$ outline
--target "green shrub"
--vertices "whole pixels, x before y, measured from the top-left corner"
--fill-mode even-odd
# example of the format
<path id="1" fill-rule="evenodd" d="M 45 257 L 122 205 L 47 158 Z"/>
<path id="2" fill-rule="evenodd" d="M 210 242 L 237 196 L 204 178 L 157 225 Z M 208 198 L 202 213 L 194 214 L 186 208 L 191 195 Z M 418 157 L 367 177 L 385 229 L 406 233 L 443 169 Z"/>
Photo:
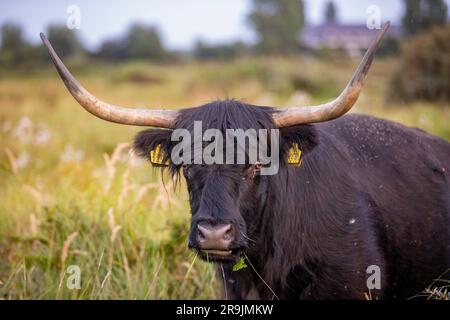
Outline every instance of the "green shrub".
<path id="1" fill-rule="evenodd" d="M 450 97 L 450 24 L 444 27 L 438 27 L 412 38 L 403 44 L 402 49 L 402 58 L 398 69 L 394 74 L 391 80 L 391 89 L 388 96 L 397 100 L 402 100 L 409 101 L 416 100 L 439 101 L 448 102 Z"/>

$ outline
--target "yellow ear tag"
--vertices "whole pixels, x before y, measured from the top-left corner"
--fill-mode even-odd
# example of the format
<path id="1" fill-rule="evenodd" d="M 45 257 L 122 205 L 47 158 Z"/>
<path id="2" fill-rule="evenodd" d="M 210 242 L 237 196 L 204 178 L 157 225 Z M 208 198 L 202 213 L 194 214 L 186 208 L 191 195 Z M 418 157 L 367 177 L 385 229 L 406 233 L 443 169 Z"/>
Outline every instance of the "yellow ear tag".
<path id="1" fill-rule="evenodd" d="M 150 160 L 153 165 L 160 166 L 168 166 L 169 164 L 169 160 L 166 160 L 165 164 L 163 161 L 164 157 L 163 151 L 162 153 L 161 149 L 161 145 L 159 144 L 158 144 L 155 149 L 150 151 Z"/>
<path id="2" fill-rule="evenodd" d="M 301 159 L 302 152 L 299 147 L 297 143 L 295 143 L 292 148 L 289 149 L 288 162 L 288 164 L 294 165 L 298 167 L 301 164 L 302 158 Z"/>

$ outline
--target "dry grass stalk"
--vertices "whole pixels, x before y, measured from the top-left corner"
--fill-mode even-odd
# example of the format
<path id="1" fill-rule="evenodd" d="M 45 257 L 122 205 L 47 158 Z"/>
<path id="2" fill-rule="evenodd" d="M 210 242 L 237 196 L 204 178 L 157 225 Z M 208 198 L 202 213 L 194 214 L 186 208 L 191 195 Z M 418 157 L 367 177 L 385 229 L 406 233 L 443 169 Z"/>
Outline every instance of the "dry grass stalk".
<path id="1" fill-rule="evenodd" d="M 115 219 L 113 212 L 113 208 L 111 208 L 108 210 L 109 226 L 111 230 L 111 238 L 110 236 L 111 245 L 113 245 L 117 236 L 118 233 L 122 227 L 121 226 L 116 224 Z"/>
<path id="2" fill-rule="evenodd" d="M 62 289 L 65 272 L 65 265 L 67 258 L 68 257 L 71 243 L 74 241 L 78 234 L 78 232 L 74 232 L 68 236 L 64 242 L 62 250 L 60 259 L 61 263 L 60 280 L 56 296 L 58 300 L 61 296 Z"/>
<path id="3" fill-rule="evenodd" d="M 156 285 L 158 277 L 158 275 L 161 269 L 163 262 L 162 258 L 153 276 L 152 280 L 144 297 L 144 299 L 148 299 L 150 296 L 155 297 Z"/>
<path id="4" fill-rule="evenodd" d="M 11 167 L 11 170 L 15 176 L 16 175 L 18 174 L 18 168 L 17 159 L 14 154 L 9 148 L 5 148 L 5 152 L 6 154 Z"/>
<path id="5" fill-rule="evenodd" d="M 117 206 L 120 210 L 123 206 L 126 198 L 130 190 L 136 189 L 137 187 L 136 185 L 132 184 L 129 183 L 129 179 L 130 167 L 127 167 L 127 168 L 123 174 L 122 179 L 122 184 L 121 191 L 118 197 L 118 202 Z"/>
<path id="6" fill-rule="evenodd" d="M 38 233 L 40 222 L 37 218 L 35 214 L 33 213 L 31 213 L 30 216 L 30 233 L 33 237 L 34 236 Z"/>
<path id="7" fill-rule="evenodd" d="M 61 255 L 61 264 L 63 268 L 64 268 L 66 260 L 68 256 L 71 244 L 77 236 L 78 234 L 78 232 L 74 232 L 68 236 L 63 245 L 63 247 Z"/>
<path id="8" fill-rule="evenodd" d="M 108 270 L 108 271 L 103 280 L 101 284 L 101 288 L 103 289 L 106 283 L 106 282 L 109 278 L 111 274 L 111 270 Z"/>
<path id="9" fill-rule="evenodd" d="M 127 280 L 127 286 L 128 290 L 131 290 L 131 272 L 128 260 L 125 252 L 125 248 L 121 240 L 119 239 L 120 252 L 121 252 L 122 259 L 123 265 L 125 272 Z"/>
<path id="10" fill-rule="evenodd" d="M 112 271 L 114 255 L 114 251 L 115 243 L 118 233 L 122 227 L 116 223 L 114 215 L 114 209 L 110 207 L 107 213 L 108 217 L 108 223 L 111 230 L 110 245 L 109 257 L 108 264 L 108 270 L 107 274 L 102 282 L 101 287 L 102 288 L 103 288 L 110 277 Z"/>
<path id="11" fill-rule="evenodd" d="M 427 297 L 429 298 L 427 299 L 447 300 L 450 300 L 450 293 L 447 288 L 441 287 L 437 287 L 433 288 L 427 288 L 423 291 L 430 296 Z"/>
<path id="12" fill-rule="evenodd" d="M 116 146 L 110 157 L 106 152 L 103 156 L 106 166 L 107 174 L 106 183 L 104 189 L 105 192 L 108 192 L 110 189 L 117 169 L 116 166 L 120 158 L 123 151 L 131 146 L 130 143 L 121 143 Z"/>
<path id="13" fill-rule="evenodd" d="M 134 205 L 140 202 L 147 191 L 153 189 L 157 190 L 157 194 L 154 201 L 153 209 L 160 208 L 165 210 L 168 209 L 169 205 L 172 204 L 177 208 L 180 208 L 180 203 L 174 198 L 170 197 L 170 193 L 174 190 L 174 184 L 173 180 L 168 186 L 165 186 L 161 178 L 160 178 L 158 182 L 141 185 L 131 183 L 129 178 L 132 165 L 133 161 L 136 156 L 134 152 L 130 149 L 129 155 L 128 166 L 122 176 L 121 192 L 118 197 L 118 209 L 124 208 L 123 207 L 126 199 L 129 195 L 130 191 L 135 190 Z"/>
<path id="14" fill-rule="evenodd" d="M 135 198 L 135 203 L 136 203 L 140 202 L 147 191 L 151 189 L 155 189 L 159 187 L 159 183 L 150 183 L 142 185 L 137 189 L 137 190 Z"/>
<path id="15" fill-rule="evenodd" d="M 159 181 L 157 189 L 158 193 L 155 198 L 154 201 L 152 208 L 154 210 L 158 208 L 160 208 L 166 210 L 168 209 L 171 204 L 177 208 L 179 208 L 182 206 L 179 202 L 175 197 L 171 197 L 170 194 L 172 194 L 174 190 L 174 182 L 171 180 L 170 184 L 164 185 L 162 178 L 160 178 Z"/>
<path id="16" fill-rule="evenodd" d="M 29 192 L 36 202 L 36 203 L 38 206 L 42 206 L 46 204 L 48 202 L 48 198 L 47 197 L 43 191 L 41 186 L 34 187 L 34 186 L 26 184 L 25 184 L 22 186 L 25 191 Z"/>

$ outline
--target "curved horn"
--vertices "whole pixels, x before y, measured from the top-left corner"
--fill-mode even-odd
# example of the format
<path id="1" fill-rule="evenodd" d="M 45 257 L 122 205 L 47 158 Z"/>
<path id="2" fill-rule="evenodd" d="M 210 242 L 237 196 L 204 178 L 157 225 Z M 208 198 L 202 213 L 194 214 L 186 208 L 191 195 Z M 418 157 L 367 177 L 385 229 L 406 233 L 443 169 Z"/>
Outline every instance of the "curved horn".
<path id="1" fill-rule="evenodd" d="M 334 100 L 330 102 L 316 106 L 298 107 L 292 107 L 284 109 L 276 109 L 272 116 L 277 127 L 287 127 L 302 124 L 322 122 L 338 118 L 350 110 L 356 101 L 363 87 L 364 81 L 367 75 L 373 59 L 375 52 L 379 45 L 391 22 L 386 22 L 382 27 L 368 49 L 350 81 L 340 95 Z"/>
<path id="2" fill-rule="evenodd" d="M 69 91 L 82 107 L 92 114 L 104 120 L 121 124 L 158 127 L 165 128 L 173 128 L 174 122 L 178 112 L 174 110 L 161 110 L 139 109 L 131 109 L 113 105 L 104 102 L 98 99 L 84 88 L 74 77 L 68 70 L 56 53 L 45 35 L 42 32 L 40 35 L 43 42 L 48 51 L 55 66 L 62 80 Z"/>

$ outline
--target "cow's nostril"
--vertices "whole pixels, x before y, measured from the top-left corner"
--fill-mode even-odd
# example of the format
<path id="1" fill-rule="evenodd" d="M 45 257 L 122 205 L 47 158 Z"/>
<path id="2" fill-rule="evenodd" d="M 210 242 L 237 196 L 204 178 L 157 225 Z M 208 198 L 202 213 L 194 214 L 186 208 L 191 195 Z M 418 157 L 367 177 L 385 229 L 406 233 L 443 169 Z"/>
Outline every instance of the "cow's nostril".
<path id="1" fill-rule="evenodd" d="M 233 239 L 234 235 L 234 233 L 232 225 L 230 225 L 232 224 L 228 225 L 226 229 L 224 230 L 223 239 L 228 241 Z"/>
<path id="2" fill-rule="evenodd" d="M 201 228 L 197 228 L 198 232 L 198 240 L 201 242 L 205 240 L 205 235 L 202 231 Z"/>

